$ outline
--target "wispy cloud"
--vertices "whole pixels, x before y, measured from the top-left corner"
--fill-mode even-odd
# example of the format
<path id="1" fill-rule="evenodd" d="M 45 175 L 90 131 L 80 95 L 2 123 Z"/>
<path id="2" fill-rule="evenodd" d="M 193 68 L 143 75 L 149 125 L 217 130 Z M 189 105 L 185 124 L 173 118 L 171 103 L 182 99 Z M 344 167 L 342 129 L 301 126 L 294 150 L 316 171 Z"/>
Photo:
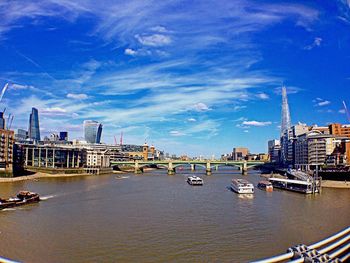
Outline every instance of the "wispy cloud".
<path id="1" fill-rule="evenodd" d="M 316 47 L 322 46 L 321 45 L 321 44 L 323 40 L 323 39 L 319 37 L 315 37 L 313 43 L 304 47 L 305 50 L 310 50 L 315 48 Z"/>
<path id="2" fill-rule="evenodd" d="M 263 127 L 266 126 L 270 125 L 273 123 L 270 121 L 264 121 L 266 122 L 251 120 L 253 121 L 244 121 L 243 120 L 242 125 L 247 126 Z"/>
<path id="3" fill-rule="evenodd" d="M 86 94 L 81 93 L 77 94 L 72 93 L 68 93 L 67 96 L 67 98 L 75 99 L 79 100 L 83 100 L 88 98 L 88 95 Z"/>

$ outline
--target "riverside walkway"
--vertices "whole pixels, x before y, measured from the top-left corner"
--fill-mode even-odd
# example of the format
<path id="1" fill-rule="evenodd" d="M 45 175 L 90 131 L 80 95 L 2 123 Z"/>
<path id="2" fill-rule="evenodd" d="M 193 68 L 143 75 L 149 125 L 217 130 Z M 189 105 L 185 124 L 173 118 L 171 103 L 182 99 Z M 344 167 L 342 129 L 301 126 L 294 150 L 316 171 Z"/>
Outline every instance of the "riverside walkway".
<path id="1" fill-rule="evenodd" d="M 130 166 L 134 168 L 135 173 L 142 173 L 144 167 L 156 166 L 160 168 L 166 168 L 169 175 L 174 175 L 176 172 L 176 168 L 183 166 L 190 166 L 193 172 L 197 166 L 205 169 L 207 175 L 212 175 L 212 169 L 217 169 L 221 166 L 231 166 L 238 167 L 242 172 L 242 174 L 247 174 L 248 170 L 249 169 L 254 167 L 265 163 L 261 161 L 202 161 L 182 161 L 178 160 L 156 161 L 147 161 L 137 160 L 135 161 L 112 161 L 110 166 L 115 167 Z"/>

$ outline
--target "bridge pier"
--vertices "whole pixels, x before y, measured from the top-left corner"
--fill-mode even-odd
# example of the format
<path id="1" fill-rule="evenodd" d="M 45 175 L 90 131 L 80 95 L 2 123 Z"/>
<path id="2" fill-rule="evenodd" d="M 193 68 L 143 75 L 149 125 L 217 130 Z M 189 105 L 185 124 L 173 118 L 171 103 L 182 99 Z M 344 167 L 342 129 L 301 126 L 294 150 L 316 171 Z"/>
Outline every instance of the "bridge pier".
<path id="1" fill-rule="evenodd" d="M 242 175 L 247 175 L 248 172 L 248 168 L 247 163 L 246 161 L 243 161 L 241 168 Z"/>
<path id="2" fill-rule="evenodd" d="M 196 167 L 196 165 L 195 164 L 191 164 L 191 171 L 195 171 Z"/>
<path id="3" fill-rule="evenodd" d="M 220 166 L 216 165 L 215 166 L 215 170 L 218 171 L 218 167 Z"/>
<path id="4" fill-rule="evenodd" d="M 175 168 L 173 167 L 173 163 L 171 162 L 169 162 L 168 167 L 168 173 L 167 171 L 168 175 L 174 175 L 175 173 Z"/>
<path id="5" fill-rule="evenodd" d="M 206 165 L 206 175 L 208 176 L 212 175 L 212 172 L 210 162 L 207 162 Z"/>
<path id="6" fill-rule="evenodd" d="M 134 173 L 137 174 L 141 174 L 142 172 L 142 171 L 139 166 L 139 163 L 137 162 L 135 162 L 135 166 Z"/>

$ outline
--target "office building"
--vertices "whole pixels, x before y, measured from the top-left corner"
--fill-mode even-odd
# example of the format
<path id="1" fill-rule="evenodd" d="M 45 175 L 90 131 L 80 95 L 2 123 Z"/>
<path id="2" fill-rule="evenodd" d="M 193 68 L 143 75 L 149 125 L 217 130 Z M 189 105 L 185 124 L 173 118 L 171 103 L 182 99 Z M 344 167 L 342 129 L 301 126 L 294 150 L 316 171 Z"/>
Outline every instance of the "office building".
<path id="1" fill-rule="evenodd" d="M 239 161 L 244 160 L 249 153 L 249 149 L 247 148 L 240 147 L 238 148 L 233 148 L 232 157 L 233 160 L 235 161 Z"/>
<path id="2" fill-rule="evenodd" d="M 0 129 L 5 129 L 5 125 L 4 112 L 0 112 Z"/>
<path id="3" fill-rule="evenodd" d="M 59 140 L 62 141 L 68 141 L 68 132 L 60 132 L 59 135 Z"/>
<path id="4" fill-rule="evenodd" d="M 32 112 L 30 115 L 29 121 L 29 125 L 28 134 L 29 138 L 35 141 L 40 141 L 40 135 L 39 120 L 38 111 L 36 108 L 32 108 Z"/>
<path id="5" fill-rule="evenodd" d="M 17 129 L 17 132 L 15 134 L 15 140 L 18 142 L 25 141 L 28 137 L 28 132 L 26 130 L 22 129 Z"/>
<path id="6" fill-rule="evenodd" d="M 13 175 L 13 156 L 14 136 L 14 131 L 0 129 L 0 176 L 4 176 L 8 177 L 8 176 L 12 177 Z"/>
<path id="7" fill-rule="evenodd" d="M 330 134 L 335 135 L 341 136 L 349 138 L 349 140 L 344 141 L 344 147 L 343 145 L 346 155 L 346 159 L 348 164 L 350 164 L 350 125 L 343 125 L 338 123 L 334 123 L 329 125 L 329 130 Z"/>
<path id="8" fill-rule="evenodd" d="M 270 161 L 274 163 L 279 163 L 280 161 L 280 155 L 281 149 L 280 140 L 277 140 L 276 139 L 268 141 L 268 153 L 270 157 Z"/>
<path id="9" fill-rule="evenodd" d="M 84 137 L 87 143 L 95 143 L 99 144 L 101 142 L 102 128 L 102 124 L 96 121 L 89 120 L 85 120 L 84 123 Z"/>

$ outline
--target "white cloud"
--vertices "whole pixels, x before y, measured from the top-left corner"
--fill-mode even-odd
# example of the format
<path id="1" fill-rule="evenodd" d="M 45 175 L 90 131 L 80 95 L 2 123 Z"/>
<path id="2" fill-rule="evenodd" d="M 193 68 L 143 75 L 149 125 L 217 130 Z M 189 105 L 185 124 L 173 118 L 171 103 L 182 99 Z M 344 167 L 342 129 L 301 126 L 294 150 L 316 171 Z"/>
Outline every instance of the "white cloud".
<path id="1" fill-rule="evenodd" d="M 319 106 L 325 106 L 330 104 L 331 102 L 326 100 L 324 101 L 322 101 L 316 104 Z"/>
<path id="2" fill-rule="evenodd" d="M 67 98 L 75 99 L 79 100 L 83 100 L 88 98 L 88 95 L 86 94 L 78 94 L 68 93 L 67 96 Z"/>
<path id="3" fill-rule="evenodd" d="M 186 120 L 189 122 L 196 122 L 196 119 L 194 118 L 190 118 Z"/>
<path id="4" fill-rule="evenodd" d="M 50 108 L 45 108 L 41 110 L 40 109 L 40 114 L 45 115 L 66 115 L 67 113 L 68 112 L 64 109 L 59 107 L 52 107 Z"/>
<path id="5" fill-rule="evenodd" d="M 135 35 L 135 38 L 142 44 L 147 46 L 151 46 L 155 47 L 158 46 L 162 46 L 167 45 L 171 43 L 171 38 L 168 36 L 160 34 L 155 34 L 151 35 L 142 36 L 138 35 Z"/>
<path id="6" fill-rule="evenodd" d="M 176 130 L 173 130 L 168 133 L 172 136 L 178 137 L 181 136 L 185 136 L 186 134 L 180 131 Z"/>
<path id="7" fill-rule="evenodd" d="M 304 47 L 305 50 L 310 50 L 316 48 L 314 47 L 318 47 L 321 46 L 322 40 L 323 42 L 322 38 L 318 37 L 315 37 L 313 43 L 309 45 Z"/>
<path id="8" fill-rule="evenodd" d="M 346 114 L 346 110 L 344 109 L 340 109 L 338 112 L 342 114 Z M 349 1 L 350 1 L 350 0 L 349 0 Z"/>
<path id="9" fill-rule="evenodd" d="M 29 89 L 33 88 L 33 86 L 27 85 L 23 85 L 14 83 L 9 85 L 9 90 L 22 90 Z"/>
<path id="10" fill-rule="evenodd" d="M 256 95 L 257 97 L 263 100 L 265 100 L 269 99 L 269 98 L 268 94 L 264 93 L 260 93 Z"/>
<path id="11" fill-rule="evenodd" d="M 150 29 L 153 31 L 155 31 L 161 33 L 165 33 L 169 32 L 165 27 L 161 26 L 155 26 Z"/>
<path id="12" fill-rule="evenodd" d="M 261 127 L 271 125 L 272 123 L 271 121 L 263 122 L 253 120 L 251 121 L 243 121 L 242 125 L 250 126 Z"/>
<path id="13" fill-rule="evenodd" d="M 124 52 L 124 54 L 134 56 L 137 54 L 137 51 L 130 48 L 126 48 Z"/>
<path id="14" fill-rule="evenodd" d="M 243 109 L 247 108 L 247 106 L 241 105 L 236 105 L 238 106 L 234 106 L 233 110 L 235 111 L 239 111 Z"/>
<path id="15" fill-rule="evenodd" d="M 200 112 L 207 111 L 211 109 L 204 103 L 200 103 L 202 102 L 198 103 L 194 105 L 193 104 L 193 109 Z"/>

